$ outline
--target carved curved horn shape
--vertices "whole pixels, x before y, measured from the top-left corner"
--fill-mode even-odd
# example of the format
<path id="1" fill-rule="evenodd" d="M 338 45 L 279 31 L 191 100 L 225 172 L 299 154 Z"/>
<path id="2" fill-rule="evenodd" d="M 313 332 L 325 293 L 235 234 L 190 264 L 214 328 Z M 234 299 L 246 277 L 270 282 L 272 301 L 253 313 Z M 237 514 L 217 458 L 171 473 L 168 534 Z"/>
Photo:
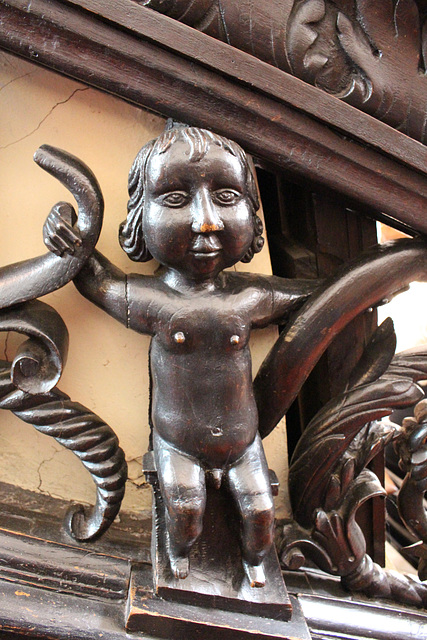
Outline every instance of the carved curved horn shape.
<path id="1" fill-rule="evenodd" d="M 343 268 L 306 302 L 287 330 L 282 332 L 272 349 L 265 359 L 255 379 L 254 384 L 259 414 L 259 427 L 262 438 L 268 435 L 287 411 L 319 359 L 340 331 L 359 314 L 415 280 L 427 280 L 427 245 L 424 239 L 391 242 L 369 251 Z"/>
<path id="2" fill-rule="evenodd" d="M 102 225 L 104 205 L 102 193 L 95 177 L 89 168 L 77 158 L 62 150 L 44 144 L 35 152 L 34 159 L 37 164 L 60 181 L 74 197 L 78 205 L 79 212 L 77 225 L 82 237 L 82 246 L 77 255 L 66 255 L 59 257 L 50 252 L 44 255 L 0 268 L 0 309 L 45 295 L 63 286 L 76 276 L 95 247 Z"/>

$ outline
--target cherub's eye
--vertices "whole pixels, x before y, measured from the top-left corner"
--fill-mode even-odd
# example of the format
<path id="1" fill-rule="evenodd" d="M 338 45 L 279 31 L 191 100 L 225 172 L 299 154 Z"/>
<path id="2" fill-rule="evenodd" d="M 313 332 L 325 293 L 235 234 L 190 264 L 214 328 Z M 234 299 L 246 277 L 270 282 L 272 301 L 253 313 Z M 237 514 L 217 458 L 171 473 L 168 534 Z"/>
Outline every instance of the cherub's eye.
<path id="1" fill-rule="evenodd" d="M 216 191 L 213 196 L 213 199 L 221 205 L 232 205 L 236 203 L 242 195 L 240 193 L 231 189 L 220 189 Z"/>
<path id="2" fill-rule="evenodd" d="M 169 207 L 182 207 L 188 202 L 189 196 L 186 192 L 175 191 L 177 192 L 172 192 L 165 194 L 162 198 L 162 203 Z"/>

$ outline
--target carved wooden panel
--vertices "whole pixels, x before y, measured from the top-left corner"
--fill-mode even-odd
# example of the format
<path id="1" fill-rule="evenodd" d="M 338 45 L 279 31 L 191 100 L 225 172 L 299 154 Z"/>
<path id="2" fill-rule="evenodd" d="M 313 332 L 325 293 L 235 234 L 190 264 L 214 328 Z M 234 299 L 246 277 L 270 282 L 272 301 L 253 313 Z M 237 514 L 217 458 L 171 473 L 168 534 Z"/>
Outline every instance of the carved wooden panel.
<path id="1" fill-rule="evenodd" d="M 422 231 L 426 225 L 418 213 L 427 207 L 427 190 L 425 178 L 427 151 L 425 147 L 323 92 L 250 55 L 208 37 L 130 0 L 116 0 L 114 5 L 96 0 L 69 1 L 48 0 L 0 0 L 0 46 L 11 51 L 140 105 L 195 125 L 206 126 L 237 141 L 249 152 L 282 169 L 294 179 L 324 189 L 333 189 L 348 198 L 361 209 L 377 216 L 385 214 L 396 224 L 402 223 Z"/>
<path id="2" fill-rule="evenodd" d="M 366 0 L 268 0 L 262 3 L 251 0 L 236 3 L 231 0 L 211 0 L 168 2 L 135 0 L 143 4 L 177 19 L 255 56 L 318 87 L 423 142 L 427 142 L 427 80 L 426 76 L 427 32 L 426 8 L 422 0 L 384 0 L 377 2 Z"/>
<path id="3" fill-rule="evenodd" d="M 353 209 L 425 235 L 427 224 L 421 213 L 427 205 L 426 147 L 384 124 L 385 122 L 422 141 L 425 135 L 425 48 L 421 41 L 425 12 L 411 0 L 381 3 L 310 0 L 268 3 L 217 1 L 185 2 L 118 0 L 113 5 L 95 0 L 12 0 L 0 2 L 0 46 L 136 103 L 235 138 L 258 157 L 262 167 L 280 169 L 284 178 L 310 188 L 315 222 L 321 221 L 315 235 L 316 244 L 327 246 L 324 213 L 330 209 L 351 223 Z M 369 499 L 384 494 L 378 479 L 366 466 L 400 432 L 396 426 L 376 422 L 397 406 L 413 405 L 422 395 L 416 381 L 426 377 L 426 352 L 393 358 L 395 333 L 388 322 L 375 333 L 366 350 L 360 348 L 366 332 L 356 330 L 358 344 L 349 358 L 334 356 L 329 403 L 306 417 L 308 424 L 295 450 L 289 484 L 295 518 L 282 529 L 283 563 L 294 570 L 308 557 L 324 570 L 341 578 L 342 585 L 365 594 L 397 599 L 409 605 L 424 606 L 427 601 L 427 585 L 397 578 L 376 565 L 366 552 L 366 540 L 355 519 L 357 509 Z M 289 322 L 254 382 L 262 435 L 267 435 L 290 406 L 313 367 L 333 340 L 355 317 L 414 278 L 426 278 L 426 247 L 423 240 L 409 240 L 390 248 L 375 250 L 345 267 L 320 287 Z M 76 539 L 92 538 L 109 525 L 121 497 L 124 474 L 123 457 L 109 428 L 99 421 L 113 447 L 107 451 L 107 460 L 87 459 L 99 476 L 97 508 L 89 514 L 89 529 L 81 511 L 74 515 L 71 529 Z M 131 578 L 127 613 L 136 619 L 151 616 L 149 631 L 167 638 L 172 632 L 170 620 L 179 621 L 180 634 L 195 628 L 205 637 L 211 637 L 203 610 L 189 613 L 156 599 L 145 567 L 138 567 Z M 419 465 L 419 456 L 425 457 L 423 405 L 418 405 L 416 416 L 399 439 L 401 455 L 409 476 L 406 486 L 415 486 L 418 498 L 424 494 L 424 465 Z M 39 294 L 39 289 L 28 291 L 30 280 L 22 276 L 24 294 L 17 298 L 16 267 L 2 270 L 6 306 Z M 18 393 L 18 403 L 9 407 L 41 429 L 46 425 L 32 405 L 33 398 Z M 53 402 L 79 422 L 80 414 L 65 396 L 49 389 Z M 414 518 L 423 523 L 423 504 L 419 498 L 413 510 L 401 509 L 412 530 Z M 119 604 L 102 616 L 115 626 L 112 638 L 123 632 L 116 624 L 124 609 Z M 60 430 L 51 434 L 76 448 L 66 429 L 67 421 L 61 413 Z M 317 254 L 321 276 L 333 269 L 324 253 Z M 103 465 L 119 478 L 113 488 L 104 482 Z M 101 306 L 108 296 L 102 287 L 92 299 Z M 5 386 L 7 392 L 19 383 L 7 372 Z M 220 620 L 208 618 L 215 630 L 229 621 L 226 615 Z M 125 321 L 129 318 L 121 305 L 111 314 Z M 65 607 L 48 602 L 45 610 L 65 612 Z M 31 632 L 26 614 L 20 610 L 25 634 Z M 33 365 L 25 360 L 22 373 L 28 378 Z M 14 618 L 9 609 L 5 618 L 10 632 Z M 64 163 L 75 168 L 80 163 L 67 157 Z M 15 601 L 12 593 L 5 588 L 8 603 Z M 289 638 L 292 632 L 281 629 L 276 633 Z M 341 102 L 345 100 L 378 119 Z M 67 618 L 64 624 L 75 629 L 74 621 Z M 176 332 L 176 343 L 182 342 L 182 332 Z M 104 497 L 117 490 L 109 504 Z M 196 33 L 188 25 L 193 25 L 206 33 Z M 214 42 L 207 33 L 225 41 Z M 78 452 L 86 463 L 86 450 Z M 422 543 L 419 555 L 427 555 Z M 127 583 L 127 571 L 119 577 Z M 270 637 L 261 627 L 259 635 Z M 236 637 L 227 630 L 223 637 Z M 121 303 L 129 303 L 123 293 Z"/>

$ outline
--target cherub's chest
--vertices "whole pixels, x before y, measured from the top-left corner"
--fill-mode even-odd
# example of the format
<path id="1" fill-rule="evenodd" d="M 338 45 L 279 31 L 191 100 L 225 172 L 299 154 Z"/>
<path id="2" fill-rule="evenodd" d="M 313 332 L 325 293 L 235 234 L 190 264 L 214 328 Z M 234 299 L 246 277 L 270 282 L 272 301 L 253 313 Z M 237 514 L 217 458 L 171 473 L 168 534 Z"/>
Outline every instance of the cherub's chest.
<path id="1" fill-rule="evenodd" d="M 248 345 L 250 330 L 250 320 L 248 314 L 227 305 L 216 304 L 213 300 L 209 305 L 199 301 L 192 301 L 177 309 L 168 318 L 166 312 L 163 318 L 159 317 L 154 340 L 162 345 L 167 350 L 182 353 L 198 350 L 205 351 L 207 355 L 213 352 L 219 353 L 241 350 Z"/>

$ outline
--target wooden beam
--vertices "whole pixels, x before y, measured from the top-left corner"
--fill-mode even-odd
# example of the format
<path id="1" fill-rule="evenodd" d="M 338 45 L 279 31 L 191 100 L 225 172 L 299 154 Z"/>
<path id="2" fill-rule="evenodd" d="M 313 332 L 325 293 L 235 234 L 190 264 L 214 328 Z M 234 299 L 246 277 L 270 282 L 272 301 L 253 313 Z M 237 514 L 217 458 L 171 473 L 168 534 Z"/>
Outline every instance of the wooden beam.
<path id="1" fill-rule="evenodd" d="M 132 103 L 199 126 L 206 126 L 241 143 L 251 153 L 284 170 L 294 180 L 309 184 L 311 188 L 334 190 L 373 216 L 382 214 L 419 232 L 427 233 L 427 220 L 421 214 L 427 210 L 427 148 L 419 143 L 315 88 L 249 55 L 128 0 L 116 0 L 114 4 L 91 0 L 69 1 L 55 0 L 0 0 L 0 47 L 54 70 L 115 95 Z"/>

